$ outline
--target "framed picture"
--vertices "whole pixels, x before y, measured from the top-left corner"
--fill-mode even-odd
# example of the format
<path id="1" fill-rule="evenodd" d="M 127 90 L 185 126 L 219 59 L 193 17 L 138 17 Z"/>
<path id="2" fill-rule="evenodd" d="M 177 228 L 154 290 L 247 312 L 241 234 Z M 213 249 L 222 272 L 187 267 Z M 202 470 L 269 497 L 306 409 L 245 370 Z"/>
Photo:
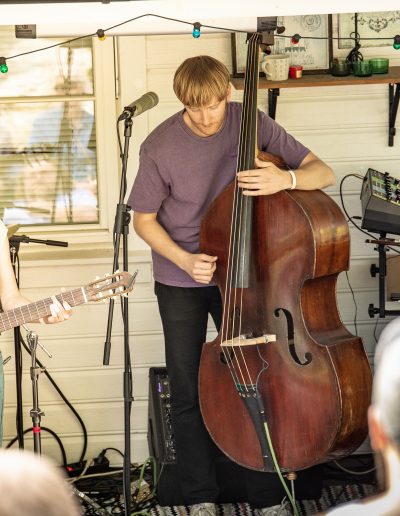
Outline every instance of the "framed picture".
<path id="1" fill-rule="evenodd" d="M 293 16 L 277 17 L 277 23 L 278 27 L 283 26 L 285 30 L 282 35 L 275 35 L 275 41 L 273 46 L 271 46 L 272 54 L 286 54 L 290 56 L 290 65 L 303 65 L 303 74 L 327 73 L 332 59 L 332 15 L 305 15 L 303 16 Z M 242 33 L 233 33 L 232 39 L 233 77 L 243 77 L 245 68 L 247 48 L 246 41 L 246 34 Z M 292 43 L 291 38 L 294 34 L 298 34 L 302 37 L 298 43 Z M 314 38 L 323 38 L 321 39 L 307 39 L 307 37 Z"/>
<path id="2" fill-rule="evenodd" d="M 361 40 L 362 47 L 373 47 L 388 46 L 393 44 L 393 36 L 399 32 L 400 16 L 400 11 L 387 11 L 385 12 L 361 12 L 357 13 L 357 30 L 361 38 L 383 38 L 388 37 L 387 41 L 383 39 L 377 40 Z M 338 38 L 347 38 L 355 33 L 355 13 L 351 14 L 338 14 Z M 339 39 L 338 44 L 338 48 L 348 49 L 354 47 L 354 39 Z"/>

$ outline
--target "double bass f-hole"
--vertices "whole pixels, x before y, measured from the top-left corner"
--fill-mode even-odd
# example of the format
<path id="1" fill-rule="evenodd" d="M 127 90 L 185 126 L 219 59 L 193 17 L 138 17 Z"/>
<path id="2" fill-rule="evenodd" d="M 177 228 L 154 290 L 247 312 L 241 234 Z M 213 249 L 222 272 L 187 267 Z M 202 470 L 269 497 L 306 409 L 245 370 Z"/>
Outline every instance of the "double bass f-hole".
<path id="1" fill-rule="evenodd" d="M 300 365 L 304 366 L 310 364 L 312 360 L 312 355 L 310 352 L 306 352 L 304 356 L 305 361 L 302 361 L 297 353 L 296 348 L 295 342 L 294 325 L 292 316 L 290 312 L 286 309 L 282 308 L 277 308 L 274 313 L 276 317 L 279 317 L 282 310 L 286 318 L 287 332 L 287 337 L 288 347 L 291 355 L 294 361 Z"/>

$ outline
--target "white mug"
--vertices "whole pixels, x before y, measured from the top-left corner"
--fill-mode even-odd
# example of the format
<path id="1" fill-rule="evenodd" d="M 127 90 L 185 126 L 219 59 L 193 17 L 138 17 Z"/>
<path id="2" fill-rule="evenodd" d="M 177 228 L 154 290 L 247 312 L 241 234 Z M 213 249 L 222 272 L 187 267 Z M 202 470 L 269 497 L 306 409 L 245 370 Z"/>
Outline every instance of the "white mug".
<path id="1" fill-rule="evenodd" d="M 284 55 L 277 54 L 275 55 L 267 55 L 261 63 L 261 69 L 265 74 L 268 80 L 275 81 L 280 81 L 288 79 L 289 69 L 289 55 Z"/>

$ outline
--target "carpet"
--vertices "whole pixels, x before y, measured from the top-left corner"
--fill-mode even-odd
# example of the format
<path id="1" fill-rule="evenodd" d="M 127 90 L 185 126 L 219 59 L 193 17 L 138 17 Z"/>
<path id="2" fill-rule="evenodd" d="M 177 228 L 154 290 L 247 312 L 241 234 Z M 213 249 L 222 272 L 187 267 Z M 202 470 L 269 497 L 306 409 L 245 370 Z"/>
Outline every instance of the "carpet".
<path id="1" fill-rule="evenodd" d="M 297 501 L 297 507 L 300 515 L 311 515 L 326 511 L 333 507 L 350 501 L 359 500 L 376 494 L 376 486 L 367 484 L 350 484 L 344 485 L 327 486 L 323 488 L 321 497 L 316 500 L 305 500 Z M 254 513 L 253 509 L 248 503 L 238 503 L 234 504 L 222 504 L 217 506 L 218 516 L 252 516 Z M 148 511 L 151 516 L 188 516 L 189 512 L 189 508 L 185 506 L 161 507 L 160 505 L 156 505 Z"/>

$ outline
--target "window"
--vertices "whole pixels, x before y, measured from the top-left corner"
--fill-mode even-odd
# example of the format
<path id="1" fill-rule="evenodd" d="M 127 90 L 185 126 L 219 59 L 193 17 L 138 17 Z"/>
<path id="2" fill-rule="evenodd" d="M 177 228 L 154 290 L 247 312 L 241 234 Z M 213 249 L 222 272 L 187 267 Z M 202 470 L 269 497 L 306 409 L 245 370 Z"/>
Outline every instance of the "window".
<path id="1" fill-rule="evenodd" d="M 52 225 L 97 224 L 101 221 L 98 183 L 92 38 L 87 38 L 13 59 L 7 60 L 8 73 L 0 75 L 0 188 L 0 216 L 6 224 L 37 225 Z M 4 27 L 0 28 L 0 43 L 3 56 L 8 57 L 59 43 L 62 39 L 15 39 L 14 27 Z"/>

